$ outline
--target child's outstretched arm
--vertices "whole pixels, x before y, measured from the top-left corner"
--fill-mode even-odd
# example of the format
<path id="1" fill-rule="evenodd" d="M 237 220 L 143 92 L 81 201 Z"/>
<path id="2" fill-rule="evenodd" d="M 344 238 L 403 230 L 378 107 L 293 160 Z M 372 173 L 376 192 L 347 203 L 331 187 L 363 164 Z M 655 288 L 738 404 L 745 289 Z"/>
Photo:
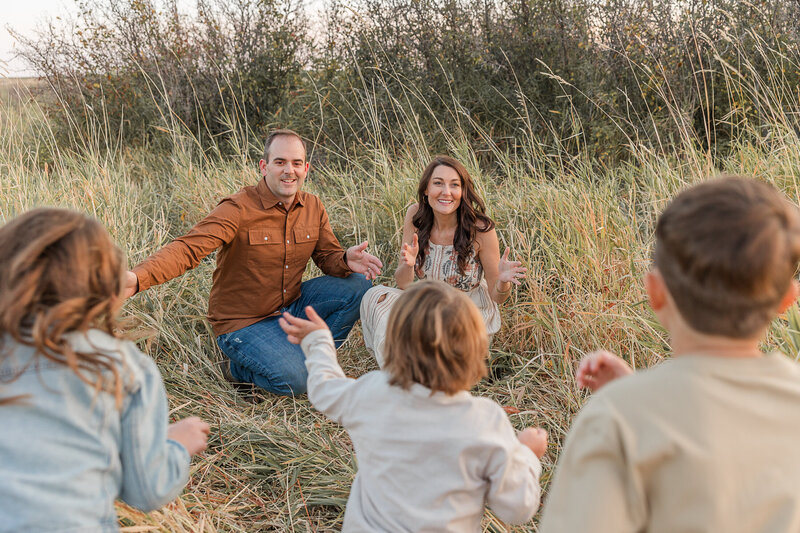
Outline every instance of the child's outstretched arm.
<path id="1" fill-rule="evenodd" d="M 539 507 L 541 492 L 539 481 L 541 473 L 541 465 L 538 454 L 531 449 L 530 444 L 544 452 L 546 445 L 546 432 L 538 428 L 529 428 L 517 435 L 506 418 L 500 429 L 503 444 L 491 455 L 487 468 L 489 487 L 487 494 L 487 503 L 500 519 L 513 524 L 521 524 L 529 521 L 535 514 Z"/>
<path id="2" fill-rule="evenodd" d="M 290 342 L 300 345 L 306 357 L 306 365 L 309 374 L 307 385 L 309 399 L 314 407 L 334 421 L 346 425 L 347 414 L 351 411 L 350 402 L 356 380 L 346 377 L 337 361 L 336 350 L 330 330 L 324 320 L 309 306 L 304 309 L 309 320 L 305 320 L 287 313 L 279 320 L 279 324 L 287 335 Z"/>
<path id="3" fill-rule="evenodd" d="M 609 382 L 618 378 L 626 376 L 633 373 L 633 369 L 622 359 L 616 355 L 604 350 L 598 350 L 587 355 L 582 359 L 576 372 L 576 380 L 580 388 L 587 388 L 594 393 Z"/>
<path id="4" fill-rule="evenodd" d="M 190 455 L 205 448 L 209 425 L 197 418 L 190 418 L 168 427 L 168 403 L 160 373 L 152 360 L 140 353 L 134 353 L 141 370 L 135 388 L 127 396 L 121 419 L 121 441 L 120 456 L 122 467 L 122 482 L 120 498 L 131 506 L 147 511 L 159 508 L 179 496 L 188 480 Z"/>

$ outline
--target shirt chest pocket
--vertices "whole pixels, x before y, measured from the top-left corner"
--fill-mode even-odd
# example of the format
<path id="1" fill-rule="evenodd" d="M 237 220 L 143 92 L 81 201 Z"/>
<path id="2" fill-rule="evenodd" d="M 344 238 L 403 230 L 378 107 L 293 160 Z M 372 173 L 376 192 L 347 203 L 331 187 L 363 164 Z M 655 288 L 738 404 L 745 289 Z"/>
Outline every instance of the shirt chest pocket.
<path id="1" fill-rule="evenodd" d="M 290 263 L 297 265 L 300 268 L 305 268 L 306 264 L 311 257 L 316 247 L 319 236 L 319 227 L 310 228 L 299 226 L 291 230 L 295 245 L 291 253 L 287 254 L 290 258 Z"/>
<path id="2" fill-rule="evenodd" d="M 272 229 L 261 228 L 257 229 L 253 229 L 249 230 L 249 245 L 253 246 L 264 245 L 277 245 L 281 244 L 282 234 L 281 230 L 277 229 Z"/>
<path id="3" fill-rule="evenodd" d="M 319 227 L 309 228 L 298 227 L 293 230 L 295 244 L 302 247 L 309 246 L 311 250 L 313 250 L 319 238 Z"/>

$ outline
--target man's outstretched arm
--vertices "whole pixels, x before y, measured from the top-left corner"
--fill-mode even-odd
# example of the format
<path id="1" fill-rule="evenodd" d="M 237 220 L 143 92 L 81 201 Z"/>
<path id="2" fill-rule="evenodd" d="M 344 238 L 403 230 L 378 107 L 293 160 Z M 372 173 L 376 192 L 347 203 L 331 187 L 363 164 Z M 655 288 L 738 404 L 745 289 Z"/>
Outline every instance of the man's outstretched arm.
<path id="1" fill-rule="evenodd" d="M 327 213 L 320 204 L 320 228 L 319 239 L 311 258 L 325 274 L 340 277 L 346 276 L 353 272 L 364 274 L 367 279 L 375 279 L 380 273 L 383 265 L 378 258 L 366 252 L 367 243 L 365 242 L 350 248 L 344 252 L 332 230 Z"/>
<path id="2" fill-rule="evenodd" d="M 345 251 L 341 246 L 332 229 L 329 220 L 328 215 L 324 207 L 320 201 L 319 208 L 319 237 L 312 255 L 312 259 L 324 274 L 339 277 L 346 277 L 353 271 L 346 262 L 345 257 Z"/>
<path id="3" fill-rule="evenodd" d="M 233 200 L 225 199 L 207 216 L 197 224 L 185 235 L 175 239 L 126 273 L 124 297 L 129 297 L 140 291 L 170 280 L 197 266 L 203 258 L 221 246 L 231 241 L 235 236 L 238 230 L 241 214 L 239 206 Z"/>

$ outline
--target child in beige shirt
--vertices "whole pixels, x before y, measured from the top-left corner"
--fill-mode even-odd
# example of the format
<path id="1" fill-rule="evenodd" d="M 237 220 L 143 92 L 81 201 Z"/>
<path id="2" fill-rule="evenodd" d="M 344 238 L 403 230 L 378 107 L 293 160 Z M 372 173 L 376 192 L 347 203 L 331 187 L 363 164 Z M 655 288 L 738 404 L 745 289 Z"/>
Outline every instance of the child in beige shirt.
<path id="1" fill-rule="evenodd" d="M 284 314 L 281 324 L 292 342 L 301 343 L 309 372 L 308 393 L 313 406 L 344 426 L 351 437 L 359 467 L 348 499 L 343 526 L 344 532 L 478 532 L 487 503 L 501 520 L 520 524 L 531 519 L 539 506 L 540 459 L 546 448 L 546 432 L 538 428 L 529 428 L 517 435 L 501 407 L 489 399 L 472 396 L 468 391 L 486 372 L 485 358 L 489 345 L 482 317 L 467 295 L 441 282 L 422 281 L 402 293 L 392 309 L 388 323 L 384 368 L 355 379 L 347 378 L 337 362 L 333 341 L 326 325 L 310 307 L 305 309 L 310 321 Z"/>
<path id="2" fill-rule="evenodd" d="M 764 533 L 800 531 L 800 366 L 780 353 L 764 355 L 758 348 L 771 319 L 794 302 L 799 291 L 793 278 L 800 255 L 800 221 L 796 208 L 771 186 L 749 179 L 729 177 L 700 184 L 679 195 L 664 212 L 657 223 L 654 268 L 644 279 L 651 306 L 671 337 L 673 358 L 656 367 L 625 378 L 633 370 L 621 359 L 607 352 L 595 352 L 582 361 L 576 376 L 579 385 L 597 391 L 575 420 L 558 463 L 541 524 L 541 532 Z"/>

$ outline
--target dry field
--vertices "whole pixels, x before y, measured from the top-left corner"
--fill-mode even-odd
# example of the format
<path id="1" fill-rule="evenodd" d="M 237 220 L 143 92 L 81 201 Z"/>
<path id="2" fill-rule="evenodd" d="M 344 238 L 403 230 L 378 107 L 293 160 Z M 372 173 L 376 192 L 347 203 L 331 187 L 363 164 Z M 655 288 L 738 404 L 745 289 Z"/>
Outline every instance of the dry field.
<path id="1" fill-rule="evenodd" d="M 766 142 L 743 142 L 729 156 L 713 165 L 707 155 L 690 147 L 665 153 L 632 144 L 630 161 L 612 169 L 599 168 L 586 158 L 542 152 L 534 141 L 519 139 L 514 153 L 493 147 L 490 166 L 478 166 L 478 157 L 457 132 L 450 134 L 450 151 L 473 172 L 503 241 L 529 269 L 529 277 L 503 307 L 503 328 L 494 341 L 489 361 L 490 375 L 473 392 L 506 405 L 515 428 L 540 424 L 552 435 L 541 482 L 546 487 L 570 422 L 587 397 L 573 383 L 574 365 L 584 353 L 601 346 L 615 351 L 638 367 L 655 364 L 668 354 L 667 340 L 645 303 L 640 280 L 647 267 L 654 219 L 670 197 L 684 186 L 722 171 L 757 175 L 798 198 L 800 147 L 796 131 L 777 125 Z M 164 376 L 174 418 L 198 415 L 212 423 L 209 450 L 193 462 L 190 482 L 181 498 L 159 511 L 145 515 L 120 504 L 120 522 L 125 532 L 166 531 L 331 531 L 339 528 L 349 488 L 357 467 L 347 433 L 313 410 L 306 397 L 280 398 L 265 394 L 254 402 L 237 394 L 222 378 L 214 363 L 221 358 L 204 315 L 214 262 L 212 256 L 186 275 L 130 299 L 123 313 L 136 322 L 127 333 L 139 339 L 140 348 L 156 360 Z M 255 163 L 247 158 L 210 159 L 198 153 L 190 136 L 176 128 L 171 150 L 160 153 L 120 146 L 98 116 L 93 130 L 73 132 L 82 149 L 66 149 L 37 98 L 15 96 L 16 81 L 0 81 L 0 221 L 40 204 L 76 208 L 99 218 L 134 265 L 200 219 L 221 197 L 258 180 Z M 396 260 L 403 214 L 427 157 L 424 139 L 416 139 L 418 149 L 393 157 L 375 141 L 372 150 L 340 167 L 314 169 L 306 186 L 324 199 L 336 232 L 345 247 L 367 238 L 386 265 L 381 283 L 390 283 Z M 375 368 L 357 327 L 339 354 L 346 373 L 355 377 Z M 768 345 L 798 354 L 797 308 L 775 323 Z M 535 521 L 523 527 L 507 527 L 487 511 L 484 531 L 536 531 Z"/>

